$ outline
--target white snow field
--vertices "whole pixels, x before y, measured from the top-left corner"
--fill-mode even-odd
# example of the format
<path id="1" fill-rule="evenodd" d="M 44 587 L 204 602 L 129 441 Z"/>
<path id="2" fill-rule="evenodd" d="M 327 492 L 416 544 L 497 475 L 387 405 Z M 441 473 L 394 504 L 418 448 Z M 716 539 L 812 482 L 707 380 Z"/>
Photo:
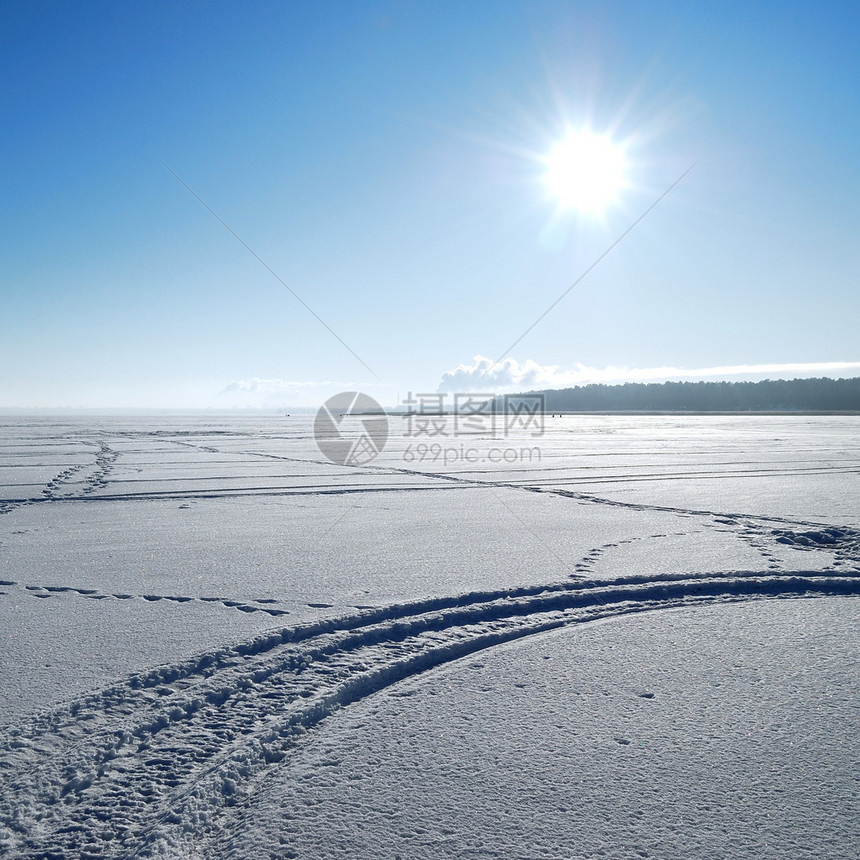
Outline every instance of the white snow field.
<path id="1" fill-rule="evenodd" d="M 313 441 L 313 418 L 0 418 L 0 856 L 14 858 L 594 858 L 857 858 L 860 841 L 860 432 L 860 416 L 548 416 L 543 436 L 521 428 L 504 435 L 415 439 L 395 428 L 382 455 L 360 467 L 331 464 Z"/>

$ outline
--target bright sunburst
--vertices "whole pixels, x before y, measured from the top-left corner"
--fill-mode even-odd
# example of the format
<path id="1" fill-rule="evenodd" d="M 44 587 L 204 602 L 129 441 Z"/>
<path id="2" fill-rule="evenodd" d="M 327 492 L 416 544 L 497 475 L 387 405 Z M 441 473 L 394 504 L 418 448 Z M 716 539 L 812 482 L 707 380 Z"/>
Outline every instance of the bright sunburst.
<path id="1" fill-rule="evenodd" d="M 549 190 L 558 199 L 561 209 L 573 209 L 592 214 L 601 214 L 617 197 L 624 184 L 626 161 L 623 150 L 606 136 L 587 131 L 570 131 L 566 138 L 555 146 L 545 159 L 546 169 L 544 179 Z"/>

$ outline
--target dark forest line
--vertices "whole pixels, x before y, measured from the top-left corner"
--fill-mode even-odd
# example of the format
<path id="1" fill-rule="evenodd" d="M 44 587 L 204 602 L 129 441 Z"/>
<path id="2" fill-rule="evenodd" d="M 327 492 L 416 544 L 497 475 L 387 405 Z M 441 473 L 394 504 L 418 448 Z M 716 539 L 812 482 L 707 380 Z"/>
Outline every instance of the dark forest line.
<path id="1" fill-rule="evenodd" d="M 528 393 L 544 395 L 544 412 L 606 412 L 617 411 L 694 412 L 860 412 L 860 378 L 842 379 L 814 378 L 810 379 L 768 380 L 756 382 L 702 382 L 628 383 L 617 385 L 594 384 L 566 389 Z M 516 395 L 509 395 L 507 399 L 509 406 L 516 400 Z"/>

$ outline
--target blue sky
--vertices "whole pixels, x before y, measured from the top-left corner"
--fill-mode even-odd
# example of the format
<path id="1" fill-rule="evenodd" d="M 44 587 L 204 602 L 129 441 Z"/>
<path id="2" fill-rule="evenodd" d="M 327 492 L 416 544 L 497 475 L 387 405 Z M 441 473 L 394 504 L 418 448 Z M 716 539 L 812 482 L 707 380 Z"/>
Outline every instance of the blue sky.
<path id="1" fill-rule="evenodd" d="M 385 402 L 442 386 L 488 390 L 602 380 L 860 374 L 860 158 L 860 7 L 844 3 L 386 2 L 5 3 L 0 21 L 2 222 L 0 245 L 0 407 L 213 407 L 316 404 L 335 391 L 357 387 Z M 543 181 L 544 157 L 570 128 L 605 132 L 626 149 L 626 188 L 601 215 L 562 211 Z M 695 161 L 696 167 L 495 368 L 490 365 Z M 178 174 L 364 362 L 365 368 L 163 166 Z"/>

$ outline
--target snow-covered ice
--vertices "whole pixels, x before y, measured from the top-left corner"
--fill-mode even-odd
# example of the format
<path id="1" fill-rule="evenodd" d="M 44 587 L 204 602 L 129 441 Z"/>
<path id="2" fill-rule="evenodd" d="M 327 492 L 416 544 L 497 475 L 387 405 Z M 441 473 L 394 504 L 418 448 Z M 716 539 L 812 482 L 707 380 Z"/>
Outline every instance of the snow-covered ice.
<path id="1" fill-rule="evenodd" d="M 0 621 L 2 632 L 0 722 L 0 846 L 12 857 L 575 857 L 852 856 L 858 841 L 857 612 L 860 575 L 860 459 L 857 416 L 570 416 L 548 420 L 544 436 L 470 437 L 470 459 L 457 447 L 416 459 L 414 440 L 395 435 L 379 458 L 361 467 L 334 466 L 315 447 L 311 418 L 160 418 L 0 419 Z M 501 448 L 540 456 L 493 458 Z"/>
<path id="2" fill-rule="evenodd" d="M 860 603 L 855 599 L 827 598 L 657 611 L 572 627 L 498 647 L 370 697 L 321 729 L 318 738 L 295 755 L 289 769 L 271 772 L 240 812 L 241 825 L 220 856 L 235 858 L 290 856 L 309 858 L 400 857 L 404 858 L 569 857 L 738 858 L 852 858 L 859 846 L 857 656 L 860 645 Z"/>

